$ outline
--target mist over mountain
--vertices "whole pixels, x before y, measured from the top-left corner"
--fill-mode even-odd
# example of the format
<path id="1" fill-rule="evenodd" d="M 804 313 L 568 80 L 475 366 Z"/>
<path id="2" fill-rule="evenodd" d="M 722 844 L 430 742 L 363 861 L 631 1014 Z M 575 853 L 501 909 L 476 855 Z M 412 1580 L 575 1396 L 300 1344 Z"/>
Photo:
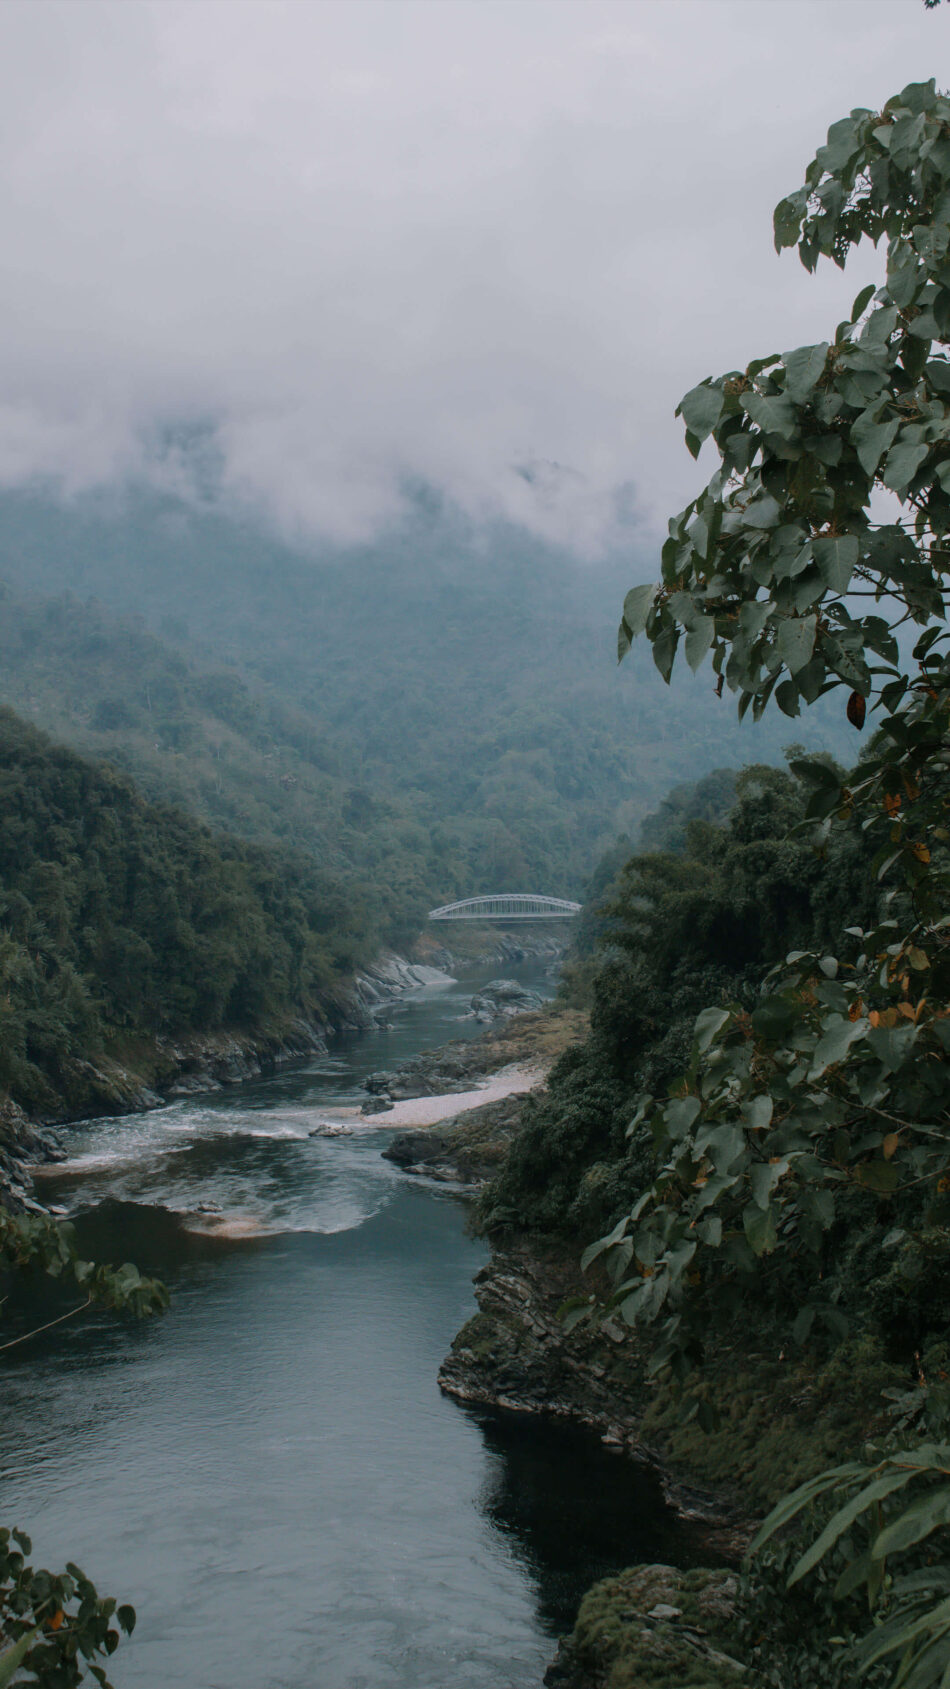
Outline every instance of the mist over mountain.
<path id="1" fill-rule="evenodd" d="M 278 837 L 389 883 L 397 872 L 379 832 L 395 829 L 409 855 L 431 859 L 415 886 L 419 898 L 525 886 L 567 896 L 580 889 L 601 850 L 636 826 L 670 787 L 722 764 L 776 759 L 801 729 L 775 712 L 759 725 L 738 724 L 731 699 L 715 700 L 710 671 L 670 690 L 639 648 L 617 669 L 614 634 L 625 588 L 655 572 L 652 553 L 633 531 L 630 554 L 587 565 L 510 523 L 476 525 L 425 488 L 416 488 L 411 515 L 370 545 L 296 549 L 223 508 L 197 507 L 141 489 L 62 502 L 35 494 L 9 493 L 0 500 L 0 578 L 5 584 L 1 698 L 73 744 L 127 766 L 151 796 L 173 795 L 216 824 L 253 837 Z M 807 735 L 814 748 L 840 749 L 845 739 L 835 715 L 811 711 Z"/>

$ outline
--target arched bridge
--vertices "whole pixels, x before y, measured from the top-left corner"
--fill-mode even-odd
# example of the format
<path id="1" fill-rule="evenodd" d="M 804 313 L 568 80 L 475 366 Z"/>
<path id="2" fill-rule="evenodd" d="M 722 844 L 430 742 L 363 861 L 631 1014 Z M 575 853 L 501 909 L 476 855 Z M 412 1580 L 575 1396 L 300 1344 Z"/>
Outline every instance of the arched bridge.
<path id="1" fill-rule="evenodd" d="M 573 901 L 531 894 L 489 894 L 468 899 L 431 910 L 428 917 L 430 921 L 468 920 L 493 921 L 564 919 L 573 917 L 580 913 L 581 905 Z"/>

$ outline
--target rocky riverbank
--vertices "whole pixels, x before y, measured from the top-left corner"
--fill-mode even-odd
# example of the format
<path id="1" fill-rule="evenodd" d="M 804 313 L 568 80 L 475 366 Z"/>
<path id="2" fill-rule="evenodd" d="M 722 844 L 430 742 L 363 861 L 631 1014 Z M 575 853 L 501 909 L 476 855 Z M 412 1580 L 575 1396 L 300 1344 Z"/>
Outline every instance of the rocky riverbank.
<path id="1" fill-rule="evenodd" d="M 30 1194 L 30 1166 L 61 1158 L 54 1126 L 101 1115 L 131 1113 L 155 1107 L 175 1097 L 216 1090 L 260 1077 L 292 1062 L 328 1053 L 330 1039 L 341 1031 L 370 1030 L 387 1004 L 420 987 L 445 982 L 450 976 L 428 963 L 417 963 L 386 952 L 337 994 L 319 1018 L 289 1017 L 253 1031 L 232 1030 L 194 1034 L 179 1039 L 134 1037 L 116 1041 L 107 1051 L 67 1058 L 59 1075 L 58 1104 L 45 1110 L 41 1119 L 30 1119 L 13 1099 L 0 1096 L 0 1204 L 17 1211 L 37 1207 Z"/>
<path id="2" fill-rule="evenodd" d="M 502 1022 L 477 1039 L 455 1040 L 433 1050 L 428 1050 L 392 1069 L 370 1074 L 364 1083 L 370 1095 L 363 1108 L 366 1114 L 380 1113 L 396 1102 L 422 1097 L 447 1096 L 471 1091 L 476 1082 L 510 1067 L 532 1067 L 542 1076 L 561 1052 L 584 1037 L 588 1024 L 586 1015 L 578 1010 L 550 1006 L 543 1009 L 523 1009 L 515 1016 L 501 1016 Z M 522 1002 L 535 996 L 518 987 Z"/>
<path id="3" fill-rule="evenodd" d="M 664 1566 L 636 1566 L 594 1586 L 583 1601 L 572 1636 L 564 1640 L 544 1682 L 556 1689 L 718 1689 L 755 1682 L 754 1663 L 743 1663 L 733 1612 L 739 1585 L 721 1565 L 737 1565 L 759 1520 L 779 1497 L 881 1431 L 881 1392 L 900 1378 L 867 1338 L 850 1340 L 824 1361 L 799 1351 L 788 1355 L 741 1323 L 717 1333 L 694 1385 L 717 1429 L 704 1430 L 686 1414 L 674 1380 L 650 1378 L 644 1342 L 623 1326 L 595 1321 L 564 1329 L 564 1303 L 591 1295 L 592 1284 L 579 1273 L 580 1242 L 508 1233 L 494 1238 L 491 1260 L 474 1280 L 478 1310 L 458 1334 L 438 1374 L 441 1388 L 460 1402 L 574 1422 L 593 1430 L 611 1449 L 654 1470 L 668 1503 L 692 1528 L 697 1556 L 708 1567 L 686 1573 Z M 473 1194 L 497 1174 L 524 1121 L 525 1097 L 509 1097 L 439 1123 L 429 1131 L 403 1132 L 387 1147 L 386 1155 L 409 1172 L 453 1182 Z M 550 1010 L 520 1018 L 467 1046 L 426 1053 L 419 1069 L 433 1090 L 442 1079 L 466 1081 L 516 1054 L 522 1063 L 537 1059 L 547 1038 L 549 1058 L 584 1031 L 580 1014 L 569 1031 L 563 1019 L 570 1011 Z"/>

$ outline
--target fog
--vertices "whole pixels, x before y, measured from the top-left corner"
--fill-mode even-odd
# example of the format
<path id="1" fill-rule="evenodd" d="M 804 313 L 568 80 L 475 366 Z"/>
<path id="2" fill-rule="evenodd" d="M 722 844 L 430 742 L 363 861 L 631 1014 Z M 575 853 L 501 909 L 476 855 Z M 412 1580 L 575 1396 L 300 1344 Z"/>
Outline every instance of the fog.
<path id="1" fill-rule="evenodd" d="M 156 0 L 7 0 L 0 10 L 0 315 L 0 485 L 46 482 L 64 493 L 140 478 L 251 508 L 302 542 L 371 538 L 398 517 L 407 486 L 429 482 L 471 515 L 503 515 L 590 557 L 634 522 L 647 532 L 697 484 L 673 410 L 683 390 L 705 375 L 829 332 L 876 263 L 863 253 L 850 272 L 807 277 L 795 257 L 771 249 L 771 206 L 796 185 L 828 125 L 855 105 L 877 105 L 911 79 L 947 79 L 949 9 L 927 12 L 914 0 L 568 0 L 324 0 L 319 4 Z"/>

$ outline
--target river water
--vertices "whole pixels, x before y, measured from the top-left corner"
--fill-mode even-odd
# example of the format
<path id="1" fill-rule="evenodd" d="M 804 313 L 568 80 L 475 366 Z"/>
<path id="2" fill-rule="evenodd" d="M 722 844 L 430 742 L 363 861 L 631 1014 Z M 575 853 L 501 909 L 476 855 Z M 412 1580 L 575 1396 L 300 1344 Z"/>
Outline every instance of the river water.
<path id="1" fill-rule="evenodd" d="M 178 1101 L 148 1114 L 86 1124 L 65 1134 L 70 1159 L 42 1188 L 77 1219 L 83 1250 L 159 1272 L 174 1294 L 168 1315 L 139 1325 L 94 1316 L 32 1341 L 5 1359 L 0 1437 L 0 1518 L 29 1528 L 39 1564 L 76 1560 L 101 1588 L 135 1604 L 140 1622 L 111 1665 L 117 1689 L 540 1689 L 556 1636 L 570 1626 L 581 1592 L 593 1578 L 638 1559 L 688 1559 L 688 1549 L 651 1481 L 580 1433 L 463 1409 L 439 1393 L 435 1374 L 455 1332 L 474 1308 L 471 1278 L 487 1257 L 484 1245 L 465 1236 L 464 1207 L 441 1186 L 407 1178 L 380 1157 L 387 1133 L 357 1124 L 352 1138 L 309 1138 L 312 1124 L 361 1099 L 360 1078 L 420 1050 L 481 1029 L 457 1018 L 485 972 L 454 986 L 421 990 L 389 1012 L 393 1026 L 335 1046 L 332 1056 L 232 1091 Z M 551 984 L 538 968 L 507 970 L 547 993 Z"/>

